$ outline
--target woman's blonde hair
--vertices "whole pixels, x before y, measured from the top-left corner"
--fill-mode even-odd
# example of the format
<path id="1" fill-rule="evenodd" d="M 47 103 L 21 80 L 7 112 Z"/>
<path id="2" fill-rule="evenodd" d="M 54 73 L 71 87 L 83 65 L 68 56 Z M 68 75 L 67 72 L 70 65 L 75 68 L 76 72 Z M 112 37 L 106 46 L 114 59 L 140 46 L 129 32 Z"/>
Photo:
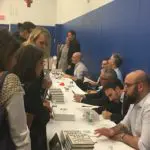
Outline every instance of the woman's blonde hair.
<path id="1" fill-rule="evenodd" d="M 35 45 L 35 43 L 38 38 L 41 34 L 47 36 L 48 40 L 47 43 L 48 41 L 47 45 L 48 44 L 46 48 L 45 55 L 45 57 L 48 57 L 50 53 L 50 47 L 51 49 L 50 44 L 51 40 L 50 42 L 50 37 L 51 37 L 49 32 L 46 28 L 42 27 L 35 27 L 37 28 L 33 29 L 29 36 L 28 40 L 22 44 L 25 46 L 26 45 Z"/>

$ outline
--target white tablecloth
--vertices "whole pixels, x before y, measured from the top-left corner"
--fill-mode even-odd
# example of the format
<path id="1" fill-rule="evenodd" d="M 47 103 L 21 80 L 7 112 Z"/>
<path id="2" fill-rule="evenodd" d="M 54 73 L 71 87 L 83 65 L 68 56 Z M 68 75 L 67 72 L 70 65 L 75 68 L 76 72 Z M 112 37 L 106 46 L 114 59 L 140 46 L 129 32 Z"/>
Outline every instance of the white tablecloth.
<path id="1" fill-rule="evenodd" d="M 102 119 L 104 118 L 100 117 L 100 120 L 96 122 L 89 122 L 84 120 L 83 117 L 83 112 L 85 107 L 82 106 L 89 106 L 87 105 L 82 103 L 78 103 L 74 102 L 73 98 L 73 94 L 72 89 L 74 92 L 75 90 L 77 94 L 84 94 L 84 92 L 80 89 L 77 86 L 73 81 L 73 86 L 70 79 L 62 78 L 64 79 L 56 79 L 52 76 L 51 76 L 53 83 L 52 87 L 60 87 L 62 90 L 64 94 L 65 104 L 59 104 L 59 106 L 64 106 L 72 109 L 72 110 L 75 114 L 75 121 L 56 121 L 51 119 L 47 125 L 47 140 L 50 141 L 50 140 L 57 131 L 58 135 L 59 135 L 61 130 L 65 130 L 74 129 L 72 130 L 78 129 L 85 130 L 89 130 L 93 133 L 95 129 L 102 127 L 112 127 L 116 124 L 112 122 L 113 121 Z M 105 137 L 101 137 L 93 139 L 97 142 L 96 143 L 94 149 L 95 150 L 132 150 L 134 149 L 125 144 L 121 142 L 119 142 L 113 141 Z M 69 90 L 67 92 L 64 87 L 69 87 Z M 60 86 L 61 83 L 64 83 L 64 86 Z"/>

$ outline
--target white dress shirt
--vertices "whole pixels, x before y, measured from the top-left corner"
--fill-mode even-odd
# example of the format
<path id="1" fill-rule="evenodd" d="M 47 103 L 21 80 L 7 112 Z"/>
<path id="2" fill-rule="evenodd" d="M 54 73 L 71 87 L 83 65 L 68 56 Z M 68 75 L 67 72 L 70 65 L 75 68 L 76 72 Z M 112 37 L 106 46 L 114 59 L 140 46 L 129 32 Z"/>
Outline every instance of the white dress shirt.
<path id="1" fill-rule="evenodd" d="M 150 128 L 149 130 L 150 124 L 150 93 L 149 93 L 138 103 L 134 105 L 130 105 L 130 107 L 127 114 L 121 123 L 122 124 L 124 124 L 132 134 L 134 136 L 138 136 L 139 138 L 139 140 L 138 145 L 140 150 L 150 150 Z"/>
<path id="2" fill-rule="evenodd" d="M 82 79 L 85 77 L 83 76 L 88 76 L 88 70 L 86 66 L 81 62 L 78 62 L 75 66 L 74 72 L 74 76 L 78 79 Z"/>
<path id="3" fill-rule="evenodd" d="M 119 79 L 123 84 L 123 79 L 122 74 L 119 68 L 115 68 L 114 71 L 116 72 L 118 80 Z"/>

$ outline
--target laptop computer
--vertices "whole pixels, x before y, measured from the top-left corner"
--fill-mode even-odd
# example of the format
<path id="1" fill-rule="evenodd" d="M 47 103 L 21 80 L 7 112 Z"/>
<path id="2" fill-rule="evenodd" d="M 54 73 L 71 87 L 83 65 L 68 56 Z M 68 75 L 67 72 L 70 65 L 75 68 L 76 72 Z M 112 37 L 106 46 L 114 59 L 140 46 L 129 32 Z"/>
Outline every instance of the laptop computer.
<path id="1" fill-rule="evenodd" d="M 62 146 L 57 133 L 55 133 L 55 134 L 51 140 L 50 139 L 49 146 L 50 150 L 62 150 Z"/>

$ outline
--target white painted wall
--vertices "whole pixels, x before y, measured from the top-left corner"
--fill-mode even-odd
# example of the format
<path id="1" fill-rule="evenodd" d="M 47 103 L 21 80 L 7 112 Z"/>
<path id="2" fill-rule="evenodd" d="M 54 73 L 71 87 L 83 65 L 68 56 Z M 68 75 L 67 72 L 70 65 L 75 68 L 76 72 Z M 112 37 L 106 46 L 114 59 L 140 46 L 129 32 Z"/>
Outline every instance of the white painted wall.
<path id="1" fill-rule="evenodd" d="M 57 0 L 33 0 L 33 2 L 30 8 L 27 7 L 25 2 L 23 1 L 25 0 L 0 0 L 0 15 L 5 15 L 6 17 L 4 21 L 0 20 L 0 24 L 4 24 L 15 23 L 26 21 L 31 21 L 36 24 L 39 25 L 47 25 L 52 26 L 56 24 L 57 17 L 56 14 L 56 8 Z"/>
<path id="2" fill-rule="evenodd" d="M 75 18 L 85 14 L 95 9 L 105 5 L 109 3 L 115 1 L 113 0 L 57 0 L 57 23 L 62 24 L 71 20 Z"/>
<path id="3" fill-rule="evenodd" d="M 19 22 L 30 21 L 38 25 L 46 25 L 53 26 L 57 23 L 58 24 L 62 24 L 87 13 L 108 3 L 114 1 L 112 0 L 33 0 L 33 3 L 30 8 L 27 7 L 25 2 L 23 1 L 25 0 L 0 0 L 0 15 L 5 15 L 5 20 L 0 20 L 0 24 L 6 24 L 13 23 L 15 24 Z"/>

